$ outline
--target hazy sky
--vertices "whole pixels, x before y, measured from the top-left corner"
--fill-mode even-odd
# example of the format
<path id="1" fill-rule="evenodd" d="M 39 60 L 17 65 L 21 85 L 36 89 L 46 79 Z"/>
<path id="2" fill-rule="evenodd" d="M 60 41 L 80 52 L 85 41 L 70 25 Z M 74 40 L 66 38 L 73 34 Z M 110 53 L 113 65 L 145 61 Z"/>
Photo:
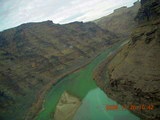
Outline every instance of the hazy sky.
<path id="1" fill-rule="evenodd" d="M 84 21 L 84 22 L 93 20 L 109 14 L 113 12 L 113 10 L 122 6 L 131 6 L 136 0 L 0 0 L 0 31 L 1 31 L 8 28 L 14 27 L 23 23 L 32 22 L 38 22 L 47 20 L 51 20 L 55 23 L 59 23 L 62 24 L 75 21 Z"/>

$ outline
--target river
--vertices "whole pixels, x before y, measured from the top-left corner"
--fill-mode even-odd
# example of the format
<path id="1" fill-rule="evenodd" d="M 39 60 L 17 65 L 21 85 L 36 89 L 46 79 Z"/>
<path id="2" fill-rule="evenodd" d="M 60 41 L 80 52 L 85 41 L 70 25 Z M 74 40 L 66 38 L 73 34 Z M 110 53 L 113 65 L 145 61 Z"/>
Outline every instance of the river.
<path id="1" fill-rule="evenodd" d="M 93 79 L 92 74 L 95 69 L 101 62 L 107 58 L 109 54 L 120 47 L 122 43 L 118 43 L 111 47 L 110 47 L 103 52 L 98 56 L 89 64 L 85 67 L 80 70 L 69 75 L 60 80 L 59 84 L 54 85 L 46 95 L 45 100 L 43 104 L 43 109 L 39 113 L 36 118 L 36 120 L 52 120 L 56 106 L 63 92 L 66 91 L 79 98 L 82 100 L 82 104 L 77 111 L 73 119 L 74 120 L 126 120 L 140 120 L 139 118 L 127 110 L 106 110 L 106 105 L 118 105 L 118 107 L 122 107 L 119 105 L 114 101 L 107 97 L 107 95 L 98 87 Z"/>

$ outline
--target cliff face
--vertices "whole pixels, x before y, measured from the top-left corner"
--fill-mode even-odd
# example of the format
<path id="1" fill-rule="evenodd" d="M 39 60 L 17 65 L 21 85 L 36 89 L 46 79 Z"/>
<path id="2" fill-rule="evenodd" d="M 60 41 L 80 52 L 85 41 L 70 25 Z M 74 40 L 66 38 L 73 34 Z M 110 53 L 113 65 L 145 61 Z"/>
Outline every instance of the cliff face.
<path id="1" fill-rule="evenodd" d="M 145 108 L 141 110 L 133 110 L 133 112 L 139 115 L 146 120 L 148 119 L 153 120 L 159 120 L 160 118 L 159 104 L 160 98 L 160 43 L 160 0 L 141 0 L 142 7 L 140 9 L 136 18 L 138 22 L 138 26 L 133 32 L 131 41 L 121 49 L 121 50 L 111 61 L 108 66 L 108 70 L 110 81 L 109 89 L 106 88 L 106 92 L 114 99 L 123 104 L 140 106 L 145 104 Z M 153 105 L 153 110 L 148 110 L 146 105 Z"/>
<path id="2" fill-rule="evenodd" d="M 159 7 L 160 1 L 153 0 L 149 2 L 150 1 L 145 0 L 141 0 L 141 3 L 142 5 L 136 17 L 138 19 L 139 23 L 140 24 L 146 21 L 153 20 L 154 19 L 158 19 L 160 14 Z"/>
<path id="3" fill-rule="evenodd" d="M 134 19 L 137 14 L 140 7 L 140 2 L 136 2 L 132 7 L 126 8 L 128 7 L 123 7 L 116 10 L 111 14 L 105 17 L 99 19 L 95 21 L 95 23 L 104 29 L 108 29 L 108 30 L 113 32 L 117 34 L 118 35 L 122 36 L 124 38 L 122 39 L 126 39 L 124 37 L 128 37 L 127 38 L 131 35 L 132 30 L 137 26 L 137 22 Z"/>
<path id="4" fill-rule="evenodd" d="M 0 120 L 13 119 L 20 120 L 24 119 L 25 115 L 32 104 L 36 99 L 37 95 L 44 91 L 46 86 L 49 83 L 54 83 L 57 81 L 54 81 L 56 77 L 70 71 L 83 65 L 92 58 L 99 52 L 107 45 L 110 45 L 115 42 L 116 36 L 112 33 L 106 30 L 102 29 L 93 23 L 84 23 L 76 22 L 65 25 L 54 24 L 50 21 L 47 21 L 39 23 L 30 23 L 24 24 L 12 29 L 6 30 L 0 33 Z"/>

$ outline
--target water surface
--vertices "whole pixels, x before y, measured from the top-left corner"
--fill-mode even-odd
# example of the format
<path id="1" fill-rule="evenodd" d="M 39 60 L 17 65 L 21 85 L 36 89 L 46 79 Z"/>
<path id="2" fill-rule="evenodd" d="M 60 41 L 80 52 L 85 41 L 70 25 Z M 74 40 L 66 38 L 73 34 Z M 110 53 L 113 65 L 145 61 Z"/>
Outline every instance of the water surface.
<path id="1" fill-rule="evenodd" d="M 37 120 L 52 120 L 56 106 L 63 92 L 66 91 L 75 96 L 81 99 L 83 102 L 76 114 L 74 118 L 74 120 L 90 120 L 88 119 L 95 120 L 110 120 L 114 119 L 115 120 L 119 120 L 118 118 L 120 117 L 123 112 L 129 117 L 135 116 L 129 112 L 125 111 L 123 111 L 117 112 L 117 115 L 113 114 L 112 115 L 112 111 L 108 112 L 105 111 L 105 104 L 108 103 L 114 103 L 116 102 L 112 100 L 107 97 L 97 86 L 94 80 L 93 79 L 93 72 L 98 65 L 104 60 L 108 57 L 109 54 L 120 47 L 122 43 L 117 43 L 117 44 L 107 49 L 98 56 L 89 64 L 85 67 L 80 70 L 69 75 L 60 80 L 60 82 L 53 86 L 47 94 L 45 98 L 45 101 L 43 105 L 43 109 L 38 115 L 36 119 Z M 84 108 L 88 107 L 87 108 L 87 109 Z M 90 102 L 85 102 L 88 101 Z M 87 112 L 82 112 L 85 111 Z"/>
<path id="2" fill-rule="evenodd" d="M 125 109 L 120 105 L 119 104 L 108 97 L 107 96 L 100 88 L 97 88 L 92 90 L 86 95 L 87 96 L 83 99 L 82 104 L 77 111 L 73 119 L 74 120 L 141 120 L 136 116 L 132 114 L 132 113 Z M 113 105 L 118 106 L 118 109 L 114 110 L 107 110 L 106 107 L 108 105 Z"/>

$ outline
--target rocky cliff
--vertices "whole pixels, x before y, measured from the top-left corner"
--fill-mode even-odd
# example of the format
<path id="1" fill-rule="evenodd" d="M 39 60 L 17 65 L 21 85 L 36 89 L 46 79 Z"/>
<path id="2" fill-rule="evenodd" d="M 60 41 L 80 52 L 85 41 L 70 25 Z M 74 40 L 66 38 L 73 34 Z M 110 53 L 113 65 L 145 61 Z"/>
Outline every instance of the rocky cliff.
<path id="1" fill-rule="evenodd" d="M 140 2 L 135 2 L 133 6 L 131 7 L 122 7 L 118 9 L 114 10 L 115 11 L 111 14 L 107 16 L 101 18 L 95 21 L 95 23 L 104 29 L 109 29 L 107 30 L 111 31 L 120 36 L 122 36 L 123 39 L 128 38 L 131 34 L 133 29 L 137 26 L 137 22 L 134 20 L 136 19 L 134 19 L 137 14 L 140 7 Z"/>
<path id="2" fill-rule="evenodd" d="M 0 120 L 10 120 L 14 118 L 16 120 L 21 120 L 25 118 L 26 113 L 28 113 L 29 109 L 36 100 L 41 101 L 41 94 L 45 92 L 51 85 L 57 82 L 56 79 L 57 76 L 61 76 L 66 73 L 70 71 L 74 70 L 85 64 L 99 53 L 104 48 L 116 42 L 116 35 L 111 32 L 104 30 L 93 23 L 86 23 L 76 22 L 64 25 L 55 24 L 50 21 L 44 21 L 46 22 L 35 23 L 31 23 L 23 24 L 15 28 L 10 29 L 4 31 L 0 33 Z M 30 114 L 28 119 L 31 120 L 32 116 Z M 33 109 L 32 113 L 39 107 Z M 37 98 L 38 94 L 40 96 Z"/>
<path id="3" fill-rule="evenodd" d="M 101 86 L 109 96 L 117 101 L 123 105 L 126 105 L 128 109 L 138 115 L 145 120 L 159 120 L 160 118 L 160 80 L 160 0 L 141 0 L 141 7 L 135 19 L 136 19 L 138 23 L 138 27 L 134 30 L 132 34 L 131 41 L 122 48 L 112 59 L 107 66 L 107 74 L 109 74 L 109 85 L 105 86 L 101 84 Z"/>

